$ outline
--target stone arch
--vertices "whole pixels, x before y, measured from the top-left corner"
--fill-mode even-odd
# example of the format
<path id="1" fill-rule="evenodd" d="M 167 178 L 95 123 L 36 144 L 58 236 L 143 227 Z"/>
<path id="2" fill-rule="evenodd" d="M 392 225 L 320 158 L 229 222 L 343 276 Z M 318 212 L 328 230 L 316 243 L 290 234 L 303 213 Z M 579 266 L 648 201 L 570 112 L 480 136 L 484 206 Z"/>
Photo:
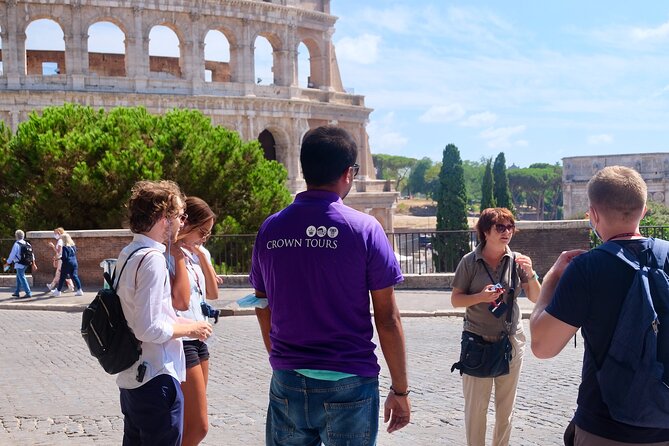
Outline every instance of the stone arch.
<path id="1" fill-rule="evenodd" d="M 225 32 L 219 29 L 208 29 L 203 40 L 205 46 L 204 47 L 205 82 L 229 82 L 233 81 L 232 72 L 233 74 L 231 61 L 232 59 L 231 43 Z"/>
<path id="2" fill-rule="evenodd" d="M 184 52 L 182 46 L 184 39 L 178 27 L 169 22 L 159 21 L 147 27 L 148 31 L 147 36 L 149 44 L 149 72 L 160 77 L 170 77 L 183 78 L 183 60 Z M 166 45 L 161 44 L 166 40 L 172 40 Z M 153 40 L 151 37 L 152 33 L 154 36 Z M 174 46 L 176 43 L 176 51 Z"/>
<path id="3" fill-rule="evenodd" d="M 298 71 L 300 75 L 300 86 L 308 88 L 319 88 L 324 85 L 325 81 L 324 77 L 323 58 L 321 49 L 318 43 L 312 38 L 303 38 L 298 44 L 297 53 L 298 51 Z M 306 59 L 302 56 L 300 49 L 305 47 L 308 52 Z M 303 82 L 303 72 L 308 72 L 308 82 Z M 300 61 L 305 61 L 309 64 L 307 69 L 304 70 Z"/>
<path id="4" fill-rule="evenodd" d="M 66 59 L 65 55 L 66 51 L 65 36 L 62 25 L 52 15 L 37 15 L 26 25 L 25 32 L 26 40 L 25 45 L 26 75 L 44 75 L 48 76 L 57 75 L 62 75 L 67 73 Z M 44 29 L 47 32 L 40 32 L 38 36 L 35 27 Z"/>
<path id="5" fill-rule="evenodd" d="M 263 126 L 263 129 L 258 136 L 258 139 L 265 152 L 267 159 L 273 159 L 283 164 L 288 169 L 287 161 L 290 148 L 290 139 L 288 133 L 282 129 L 279 125 L 273 124 Z M 274 144 L 274 147 L 266 147 L 261 140 L 261 135 L 265 134 L 266 137 L 268 132 L 272 139 L 267 138 L 266 143 L 273 140 Z M 270 156 L 273 154 L 275 158 L 268 157 L 268 151 Z"/>
<path id="6" fill-rule="evenodd" d="M 262 35 L 256 35 L 253 40 L 253 60 L 254 74 L 253 78 L 257 85 L 269 85 L 275 83 L 276 73 L 276 66 L 275 49 L 269 39 Z M 269 50 L 272 54 L 267 54 Z"/>
<path id="7" fill-rule="evenodd" d="M 271 131 L 265 129 L 258 135 L 258 140 L 263 150 L 265 158 L 269 160 L 276 160 L 276 141 Z"/>
<path id="8" fill-rule="evenodd" d="M 88 72 L 103 76 L 115 76 L 126 77 L 128 68 L 127 65 L 127 47 L 126 38 L 127 34 L 115 19 L 100 19 L 90 24 L 87 29 L 88 37 L 87 51 L 88 55 Z M 102 40 L 98 38 L 97 34 L 106 34 Z"/>

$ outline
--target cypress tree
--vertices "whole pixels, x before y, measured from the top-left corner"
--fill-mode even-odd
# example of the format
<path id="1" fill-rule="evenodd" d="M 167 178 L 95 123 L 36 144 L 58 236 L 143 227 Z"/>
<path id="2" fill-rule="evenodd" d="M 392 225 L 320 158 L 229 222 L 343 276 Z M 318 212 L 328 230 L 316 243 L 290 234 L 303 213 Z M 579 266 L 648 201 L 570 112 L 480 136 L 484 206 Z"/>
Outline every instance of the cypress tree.
<path id="1" fill-rule="evenodd" d="M 482 195 L 480 209 L 482 211 L 488 208 L 492 208 L 496 207 L 496 203 L 494 193 L 494 180 L 491 167 L 492 161 L 491 159 L 488 159 L 483 176 L 481 189 Z"/>
<path id="2" fill-rule="evenodd" d="M 493 171 L 492 169 L 494 184 L 494 196 L 495 202 L 498 207 L 506 208 L 513 212 L 514 210 L 506 169 L 505 156 L 503 152 L 500 152 L 494 162 Z"/>
<path id="3" fill-rule="evenodd" d="M 448 144 L 443 151 L 443 159 L 439 177 L 439 184 L 436 192 L 437 208 L 437 234 L 434 239 L 433 248 L 433 254 L 436 270 L 440 272 L 454 271 L 455 267 L 461 258 L 468 250 L 469 237 L 466 207 L 467 199 L 464 177 L 464 172 L 458 148 L 452 144 Z M 443 231 L 455 231 L 453 232 L 441 232 Z"/>

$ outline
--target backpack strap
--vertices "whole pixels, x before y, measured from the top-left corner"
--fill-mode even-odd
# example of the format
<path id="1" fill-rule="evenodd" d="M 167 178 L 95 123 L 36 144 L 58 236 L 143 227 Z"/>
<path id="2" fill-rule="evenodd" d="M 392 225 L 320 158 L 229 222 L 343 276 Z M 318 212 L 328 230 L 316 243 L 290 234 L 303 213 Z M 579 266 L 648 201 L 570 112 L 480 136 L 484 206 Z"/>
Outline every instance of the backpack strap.
<path id="1" fill-rule="evenodd" d="M 111 277 L 105 272 L 105 278 L 116 293 L 121 276 L 128 262 L 133 255 L 139 251 L 149 247 L 140 247 L 131 252 L 128 256 L 122 267 L 117 280 L 116 279 L 116 269 L 115 267 L 114 272 Z M 114 286 L 114 281 L 116 283 Z"/>
<path id="2" fill-rule="evenodd" d="M 639 258 L 633 253 L 626 249 L 621 245 L 614 242 L 605 242 L 596 248 L 617 257 L 626 263 L 631 267 L 636 270 L 641 269 L 641 264 Z"/>
<path id="3" fill-rule="evenodd" d="M 650 238 L 651 245 L 650 247 L 655 258 L 655 265 L 652 266 L 659 269 L 663 269 L 669 254 L 669 242 L 664 240 L 658 239 Z"/>

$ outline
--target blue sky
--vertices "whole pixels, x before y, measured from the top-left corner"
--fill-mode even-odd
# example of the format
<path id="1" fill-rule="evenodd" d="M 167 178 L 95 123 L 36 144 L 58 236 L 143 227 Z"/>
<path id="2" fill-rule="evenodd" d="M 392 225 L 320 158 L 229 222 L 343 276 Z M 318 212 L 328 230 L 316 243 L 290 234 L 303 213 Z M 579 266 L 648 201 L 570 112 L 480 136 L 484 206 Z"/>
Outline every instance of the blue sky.
<path id="1" fill-rule="evenodd" d="M 331 12 L 338 17 L 334 40 L 344 87 L 366 96 L 366 105 L 374 109 L 368 127 L 372 153 L 386 153 L 440 161 L 443 147 L 450 142 L 459 147 L 463 159 L 476 161 L 505 152 L 507 163 L 525 167 L 534 162 L 554 163 L 571 156 L 669 151 L 669 3 L 663 1 L 581 0 L 556 0 L 454 1 L 332 0 Z"/>

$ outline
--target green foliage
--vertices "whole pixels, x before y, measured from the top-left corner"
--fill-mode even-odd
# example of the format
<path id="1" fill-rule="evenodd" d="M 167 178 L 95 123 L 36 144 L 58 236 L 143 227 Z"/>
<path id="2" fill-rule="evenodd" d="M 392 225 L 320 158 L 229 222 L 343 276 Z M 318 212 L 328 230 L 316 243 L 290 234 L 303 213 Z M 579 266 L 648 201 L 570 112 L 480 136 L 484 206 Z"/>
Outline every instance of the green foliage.
<path id="1" fill-rule="evenodd" d="M 458 230 L 464 232 L 446 233 L 437 233 L 433 244 L 435 265 L 438 272 L 451 271 L 468 249 L 468 226 L 466 208 L 466 201 L 467 197 L 464 180 L 464 173 L 458 148 L 454 144 L 449 144 L 444 148 L 442 165 L 439 177 L 439 187 L 435 198 L 437 202 L 437 231 Z"/>
<path id="2" fill-rule="evenodd" d="M 407 189 L 409 194 L 423 194 L 427 196 L 430 194 L 429 185 L 426 179 L 426 175 L 428 171 L 433 165 L 432 159 L 425 157 L 416 162 L 413 167 L 407 181 Z"/>
<path id="3" fill-rule="evenodd" d="M 474 203 L 480 203 L 482 198 L 482 184 L 485 168 L 485 161 L 480 162 L 464 160 L 463 163 L 464 176 L 467 193 L 467 200 L 470 206 L 473 207 Z"/>
<path id="4" fill-rule="evenodd" d="M 169 179 L 177 181 L 186 195 L 198 195 L 210 204 L 219 217 L 215 230 L 256 231 L 265 216 L 285 206 L 291 199 L 284 185 L 287 176 L 284 168 L 275 162 L 265 160 L 257 143 L 243 143 L 236 133 L 211 125 L 210 120 L 197 111 L 176 110 L 163 116 L 152 116 L 143 108 L 115 108 L 108 113 L 83 106 L 67 104 L 61 107 L 45 108 L 41 115 L 32 114 L 29 120 L 21 124 L 9 147 L 14 160 L 11 168 L 17 198 L 10 211 L 14 226 L 45 229 L 60 226 L 81 229 L 89 229 L 121 227 L 125 218 L 124 207 L 133 184 L 140 179 Z"/>
<path id="5" fill-rule="evenodd" d="M 492 208 L 496 207 L 496 203 L 494 193 L 494 181 L 491 164 L 493 160 L 488 159 L 486 163 L 481 185 L 481 199 L 480 210 L 482 211 L 485 209 Z"/>
<path id="6" fill-rule="evenodd" d="M 527 168 L 508 170 L 507 172 L 510 186 L 513 196 L 513 201 L 518 204 L 524 203 L 529 206 L 533 206 L 536 210 L 537 220 L 552 219 L 558 219 L 562 217 L 562 168 L 558 165 L 541 164 L 534 164 Z"/>
<path id="7" fill-rule="evenodd" d="M 0 197 L 4 197 L 0 202 L 0 215 L 4 216 L 0 220 L 0 234 L 12 234 L 15 229 L 11 224 L 9 216 L 12 203 L 15 199 L 16 195 L 15 187 L 13 183 L 11 173 L 12 155 L 10 151 L 9 145 L 11 138 L 11 130 L 7 127 L 3 121 L 0 121 L 0 172 L 4 172 L 0 176 Z"/>
<path id="8" fill-rule="evenodd" d="M 372 156 L 374 165 L 377 170 L 377 178 L 380 179 L 393 180 L 395 183 L 395 190 L 401 192 L 406 182 L 407 177 L 417 160 L 413 158 L 384 154 L 373 154 Z"/>
<path id="9" fill-rule="evenodd" d="M 493 170 L 494 194 L 494 201 L 498 207 L 506 208 L 513 212 L 514 212 L 514 208 L 509 187 L 508 176 L 507 178 L 505 156 L 503 152 L 500 152 L 494 162 Z"/>
<path id="10" fill-rule="evenodd" d="M 640 223 L 641 226 L 669 226 L 669 207 L 661 203 L 656 202 L 652 201 L 647 202 L 648 211 L 645 216 Z"/>

